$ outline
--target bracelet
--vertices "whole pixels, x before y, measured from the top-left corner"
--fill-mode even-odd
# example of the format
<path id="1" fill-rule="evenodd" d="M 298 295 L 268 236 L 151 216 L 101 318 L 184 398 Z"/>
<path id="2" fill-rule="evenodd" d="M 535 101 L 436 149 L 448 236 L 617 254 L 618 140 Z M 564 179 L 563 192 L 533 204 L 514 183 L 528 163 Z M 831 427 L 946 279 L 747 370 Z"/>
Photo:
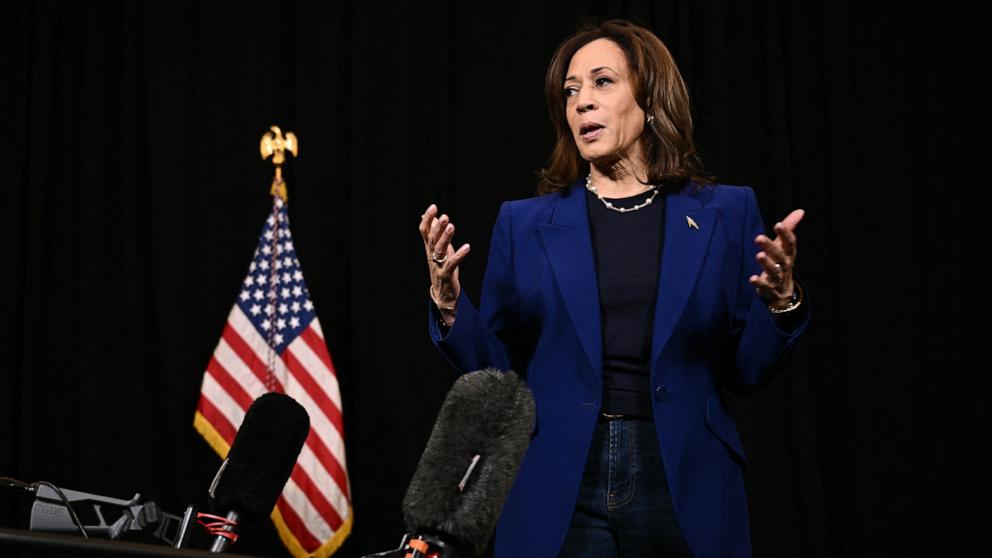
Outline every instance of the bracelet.
<path id="1" fill-rule="evenodd" d="M 798 282 L 794 282 L 794 289 L 790 302 L 786 307 L 779 309 L 768 307 L 769 311 L 773 314 L 782 314 L 790 312 L 798 308 L 801 304 L 803 300 L 803 292 L 802 288 Z"/>
<path id="2" fill-rule="evenodd" d="M 433 303 L 438 309 L 442 311 L 453 312 L 456 310 L 456 305 L 448 306 L 442 306 L 434 295 L 433 292 L 433 287 L 431 284 L 429 287 L 429 295 Z"/>

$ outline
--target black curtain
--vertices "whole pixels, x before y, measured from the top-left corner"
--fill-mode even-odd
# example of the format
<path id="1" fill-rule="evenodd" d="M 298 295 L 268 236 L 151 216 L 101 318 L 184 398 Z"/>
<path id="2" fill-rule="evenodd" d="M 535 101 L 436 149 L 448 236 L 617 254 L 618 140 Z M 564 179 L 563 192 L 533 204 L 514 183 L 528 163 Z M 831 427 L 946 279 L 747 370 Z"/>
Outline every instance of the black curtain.
<path id="1" fill-rule="evenodd" d="M 298 134 L 302 152 L 287 168 L 294 242 L 340 378 L 356 526 L 340 555 L 355 556 L 396 546 L 403 531 L 399 504 L 453 375 L 426 337 L 427 275 L 416 224 L 425 206 L 436 201 L 458 225 L 457 240 L 475 248 L 462 270 L 463 285 L 477 297 L 486 260 L 489 233 L 501 200 L 531 196 L 552 141 L 541 84 L 553 48 L 584 18 L 624 17 L 650 27 L 668 44 L 685 76 L 693 99 L 698 143 L 708 166 L 722 181 L 755 187 L 767 225 L 803 206 L 798 266 L 814 307 L 814 322 L 790 367 L 761 392 L 745 397 L 727 393 L 751 460 L 747 472 L 755 556 L 992 556 L 992 383 L 982 349 L 988 342 L 990 259 L 988 133 L 988 48 L 978 2 L 873 7 L 861 2 L 670 2 L 433 3 L 263 2 L 8 2 L 0 10 L 0 168 L 4 172 L 0 251 L 0 474 L 119 497 L 138 492 L 176 513 L 190 503 L 202 504 L 219 460 L 191 428 L 199 386 L 267 214 L 271 165 L 258 157 L 257 140 L 272 123 Z M 245 535 L 241 552 L 285 553 L 268 524 Z M 28 501 L 0 493 L 0 525 L 25 527 Z"/>

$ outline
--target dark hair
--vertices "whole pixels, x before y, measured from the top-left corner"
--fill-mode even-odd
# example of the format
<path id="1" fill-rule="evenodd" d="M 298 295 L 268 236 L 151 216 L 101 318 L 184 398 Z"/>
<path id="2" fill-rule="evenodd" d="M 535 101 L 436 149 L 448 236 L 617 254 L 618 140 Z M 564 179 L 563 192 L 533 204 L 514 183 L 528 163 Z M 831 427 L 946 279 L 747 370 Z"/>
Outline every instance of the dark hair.
<path id="1" fill-rule="evenodd" d="M 623 20 L 612 20 L 599 24 L 586 25 L 562 42 L 553 55 L 546 74 L 545 94 L 556 139 L 547 167 L 540 171 L 539 195 L 565 189 L 575 182 L 584 163 L 576 146 L 566 118 L 566 99 L 563 86 L 569 64 L 576 51 L 592 41 L 603 38 L 615 42 L 623 52 L 632 77 L 633 95 L 639 107 L 649 116 L 654 116 L 653 123 L 646 125 L 640 139 L 648 166 L 647 183 L 675 186 L 687 182 L 708 183 L 713 180 L 706 175 L 693 143 L 693 128 L 687 89 L 673 58 L 661 40 L 649 30 Z"/>

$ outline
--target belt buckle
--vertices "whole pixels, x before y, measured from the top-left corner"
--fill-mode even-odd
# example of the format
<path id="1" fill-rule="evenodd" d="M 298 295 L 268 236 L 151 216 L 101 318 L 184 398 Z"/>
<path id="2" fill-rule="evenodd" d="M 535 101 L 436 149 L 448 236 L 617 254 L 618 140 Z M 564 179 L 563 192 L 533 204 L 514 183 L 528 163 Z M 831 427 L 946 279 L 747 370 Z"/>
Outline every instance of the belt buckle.
<path id="1" fill-rule="evenodd" d="M 601 412 L 602 418 L 607 421 L 620 420 L 624 419 L 626 415 L 620 414 L 612 414 Z"/>

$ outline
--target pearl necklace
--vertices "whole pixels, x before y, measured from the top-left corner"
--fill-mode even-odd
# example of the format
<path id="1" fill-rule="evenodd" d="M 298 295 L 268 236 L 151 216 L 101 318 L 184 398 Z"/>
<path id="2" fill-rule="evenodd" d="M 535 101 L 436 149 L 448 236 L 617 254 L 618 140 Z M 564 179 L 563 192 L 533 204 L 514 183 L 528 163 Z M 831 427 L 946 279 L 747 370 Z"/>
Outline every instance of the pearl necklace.
<path id="1" fill-rule="evenodd" d="M 646 199 L 643 203 L 627 208 L 623 207 L 617 207 L 603 197 L 591 183 L 591 173 L 587 176 L 586 185 L 586 189 L 593 193 L 608 209 L 622 213 L 630 212 L 639 210 L 651 204 L 660 191 L 659 187 L 654 187 L 653 192 L 650 197 Z"/>

